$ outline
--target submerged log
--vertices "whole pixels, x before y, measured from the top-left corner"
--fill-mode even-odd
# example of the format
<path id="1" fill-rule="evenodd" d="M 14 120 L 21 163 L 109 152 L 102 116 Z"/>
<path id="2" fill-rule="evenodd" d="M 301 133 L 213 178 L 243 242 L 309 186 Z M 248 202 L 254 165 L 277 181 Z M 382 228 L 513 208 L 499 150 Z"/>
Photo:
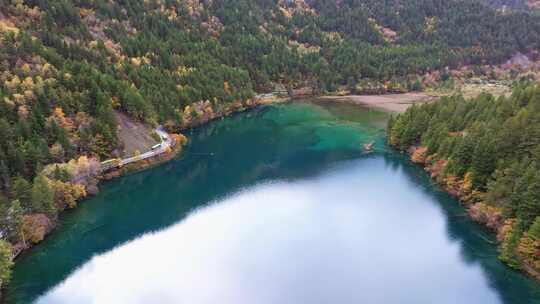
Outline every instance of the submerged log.
<path id="1" fill-rule="evenodd" d="M 365 153 L 369 153 L 373 152 L 374 143 L 372 140 L 372 142 L 364 144 L 363 147 L 364 154 Z"/>

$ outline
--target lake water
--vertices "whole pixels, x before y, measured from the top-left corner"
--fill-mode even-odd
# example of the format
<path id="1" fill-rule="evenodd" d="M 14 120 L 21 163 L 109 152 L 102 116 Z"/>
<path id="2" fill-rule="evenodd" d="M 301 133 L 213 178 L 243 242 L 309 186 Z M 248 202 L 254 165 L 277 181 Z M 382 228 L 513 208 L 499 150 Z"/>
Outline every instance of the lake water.
<path id="1" fill-rule="evenodd" d="M 498 262 L 494 236 L 469 220 L 458 203 L 434 186 L 423 170 L 385 146 L 384 127 L 388 115 L 352 105 L 298 102 L 262 108 L 214 122 L 189 132 L 190 144 L 179 158 L 158 167 L 105 183 L 100 194 L 81 203 L 78 208 L 62 216 L 60 227 L 42 243 L 18 259 L 13 278 L 5 293 L 7 303 L 213 303 L 256 304 L 277 303 L 461 303 L 540 303 L 540 284 Z M 371 141 L 376 141 L 374 154 L 362 154 L 361 145 Z"/>

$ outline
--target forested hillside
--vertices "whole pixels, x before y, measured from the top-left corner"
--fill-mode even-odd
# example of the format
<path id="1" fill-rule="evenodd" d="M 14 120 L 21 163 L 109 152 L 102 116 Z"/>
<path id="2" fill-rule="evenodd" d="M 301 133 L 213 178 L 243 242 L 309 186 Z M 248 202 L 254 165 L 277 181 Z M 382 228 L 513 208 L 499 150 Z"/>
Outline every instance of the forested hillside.
<path id="1" fill-rule="evenodd" d="M 336 90 L 340 85 L 352 88 L 375 82 L 398 91 L 419 90 L 422 86 L 419 76 L 429 72 L 441 70 L 444 78 L 448 70 L 466 64 L 495 64 L 503 62 L 517 51 L 534 56 L 540 47 L 540 16 L 521 10 L 501 11 L 481 0 L 384 0 L 290 0 L 184 1 L 174 0 L 116 1 L 94 0 L 0 0 L 0 229 L 5 240 L 13 244 L 27 241 L 26 226 L 45 221 L 54 221 L 59 210 L 74 206 L 77 199 L 85 196 L 88 189 L 76 182 L 78 177 L 96 170 L 96 161 L 117 156 L 117 123 L 114 111 L 123 112 L 133 119 L 149 124 L 163 124 L 173 130 L 187 126 L 207 111 L 222 112 L 248 104 L 255 93 L 307 86 L 320 93 Z M 31 214 L 42 217 L 24 217 Z"/>
<path id="2" fill-rule="evenodd" d="M 425 164 L 431 172 L 448 191 L 461 198 L 470 208 L 470 212 L 473 217 L 498 231 L 498 238 L 502 243 L 501 258 L 512 266 L 532 269 L 531 273 L 538 275 L 540 268 L 540 87 L 536 85 L 518 85 L 510 98 L 495 98 L 489 95 L 484 95 L 472 100 L 465 100 L 461 97 L 443 98 L 440 102 L 414 107 L 390 122 L 388 142 L 399 149 L 412 151 L 413 161 Z"/>

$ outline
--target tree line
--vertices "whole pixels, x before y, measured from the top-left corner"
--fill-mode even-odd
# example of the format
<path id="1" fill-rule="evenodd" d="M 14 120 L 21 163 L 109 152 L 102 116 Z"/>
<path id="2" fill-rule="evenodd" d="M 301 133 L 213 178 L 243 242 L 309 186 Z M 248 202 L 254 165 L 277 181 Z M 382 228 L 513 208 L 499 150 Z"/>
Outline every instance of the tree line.
<path id="1" fill-rule="evenodd" d="M 464 100 L 462 96 L 445 97 L 438 102 L 413 107 L 389 121 L 388 138 L 389 144 L 401 150 L 406 150 L 414 146 L 422 146 L 427 148 L 428 163 L 433 165 L 442 160 L 446 162 L 438 179 L 449 186 L 457 180 L 462 182 L 459 188 L 462 198 L 473 204 L 480 203 L 499 209 L 509 228 L 502 244 L 501 259 L 518 268 L 522 259 L 528 260 L 533 267 L 540 268 L 538 253 L 540 249 L 540 85 L 522 84 L 516 85 L 511 96 L 496 98 L 486 93 L 472 100 Z"/>

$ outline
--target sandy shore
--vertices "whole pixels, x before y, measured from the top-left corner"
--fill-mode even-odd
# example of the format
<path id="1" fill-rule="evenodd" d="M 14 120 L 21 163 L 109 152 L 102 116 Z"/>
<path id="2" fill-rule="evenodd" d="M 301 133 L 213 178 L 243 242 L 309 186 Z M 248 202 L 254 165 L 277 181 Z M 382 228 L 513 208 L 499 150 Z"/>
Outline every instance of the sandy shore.
<path id="1" fill-rule="evenodd" d="M 391 112 L 404 113 L 411 105 L 435 101 L 434 100 L 438 99 L 423 93 L 406 93 L 402 94 L 371 95 L 359 95 L 337 96 L 326 96 L 319 98 L 322 100 L 328 100 L 342 102 L 349 102 L 379 109 Z"/>

